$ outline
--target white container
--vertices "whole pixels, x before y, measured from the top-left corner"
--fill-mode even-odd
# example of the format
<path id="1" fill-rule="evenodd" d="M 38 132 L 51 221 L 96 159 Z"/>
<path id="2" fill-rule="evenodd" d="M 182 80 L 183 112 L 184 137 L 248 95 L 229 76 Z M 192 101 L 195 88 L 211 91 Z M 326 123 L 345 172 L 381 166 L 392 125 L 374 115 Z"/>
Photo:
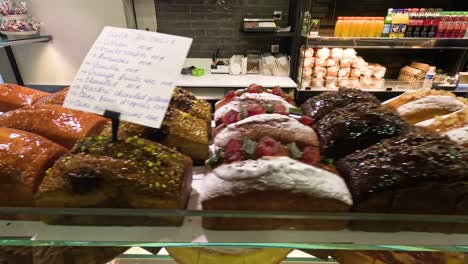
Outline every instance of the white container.
<path id="1" fill-rule="evenodd" d="M 423 84 L 423 88 L 432 88 L 433 83 L 436 69 L 436 67 L 431 66 L 429 70 L 429 71 L 426 72 L 425 78 Z"/>

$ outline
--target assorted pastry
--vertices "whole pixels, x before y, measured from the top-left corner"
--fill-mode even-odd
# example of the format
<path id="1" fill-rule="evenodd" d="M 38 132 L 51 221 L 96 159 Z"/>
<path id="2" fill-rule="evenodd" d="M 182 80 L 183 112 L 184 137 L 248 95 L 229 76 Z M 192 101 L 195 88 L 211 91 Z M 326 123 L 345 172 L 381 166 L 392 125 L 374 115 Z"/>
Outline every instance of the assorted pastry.
<path id="1" fill-rule="evenodd" d="M 50 94 L 19 86 L 5 84 L 0 86 L 0 124 L 0 170 L 2 174 L 1 190 L 8 194 L 8 199 L 0 199 L 1 206 L 186 209 L 191 189 L 192 165 L 205 162 L 207 169 L 199 192 L 203 210 L 325 212 L 349 212 L 432 214 L 465 214 L 468 176 L 467 122 L 468 116 L 467 101 L 450 93 L 425 89 L 409 92 L 383 103 L 367 92 L 354 89 L 344 89 L 323 93 L 306 101 L 300 108 L 296 108 L 290 97 L 279 88 L 267 89 L 254 84 L 245 89 L 230 93 L 215 105 L 214 119 L 218 126 L 210 152 L 211 106 L 182 88 L 176 89 L 160 130 L 121 121 L 116 142 L 112 141 L 110 122 L 103 117 L 61 107 L 67 91 Z M 208 229 L 223 230 L 294 229 L 321 230 L 334 230 L 348 228 L 384 231 L 400 231 L 468 232 L 466 225 L 441 223 L 376 222 L 308 219 L 260 219 L 203 217 L 203 226 Z M 50 224 L 71 224 L 118 225 L 149 224 L 181 225 L 182 217 L 135 218 L 111 220 L 107 217 L 49 216 L 42 219 Z"/>
<path id="2" fill-rule="evenodd" d="M 1 174 L 0 189 L 7 194 L 4 199 L 0 199 L 0 206 L 68 207 L 185 209 L 190 194 L 193 162 L 191 158 L 205 160 L 208 156 L 209 133 L 208 122 L 211 118 L 211 106 L 206 102 L 197 99 L 187 91 L 180 88 L 174 89 L 174 97 L 161 129 L 151 129 L 146 127 L 123 122 L 119 131 L 118 140 L 114 142 L 109 131 L 110 121 L 100 116 L 62 107 L 67 90 L 52 94 L 45 93 L 17 85 L 3 84 L 0 88 L 0 106 L 3 113 L 0 117 L 0 168 Z M 122 217 L 114 218 L 106 216 L 49 216 L 42 219 L 48 223 L 55 224 L 108 225 L 181 225 L 183 217 Z"/>

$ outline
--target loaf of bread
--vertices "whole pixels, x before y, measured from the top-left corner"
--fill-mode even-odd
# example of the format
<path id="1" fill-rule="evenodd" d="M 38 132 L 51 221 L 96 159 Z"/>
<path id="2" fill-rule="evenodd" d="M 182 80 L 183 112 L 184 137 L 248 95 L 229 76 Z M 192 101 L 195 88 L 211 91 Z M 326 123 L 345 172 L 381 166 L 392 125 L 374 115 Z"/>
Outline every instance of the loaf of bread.
<path id="1" fill-rule="evenodd" d="M 43 92 L 33 89 L 13 84 L 0 84 L 0 112 L 5 112 L 17 109 L 26 106 L 31 105 L 35 103 L 41 98 L 49 95 L 49 93 Z"/>
<path id="2" fill-rule="evenodd" d="M 390 110 L 381 108 L 380 105 L 373 103 L 355 103 L 344 107 L 335 109 L 314 124 L 313 127 L 318 134 L 320 139 L 320 146 L 323 155 L 330 158 L 340 158 L 352 153 L 357 150 L 364 149 L 384 139 L 390 138 L 404 134 L 410 131 L 410 127 L 398 116 Z"/>
<path id="3" fill-rule="evenodd" d="M 468 104 L 457 98 L 458 97 L 443 95 L 429 95 L 416 100 L 412 101 L 401 106 L 396 109 L 397 113 L 406 121 L 411 124 L 415 124 L 438 116 L 449 114 L 462 109 L 468 107 Z"/>
<path id="4" fill-rule="evenodd" d="M 203 210 L 239 210 L 260 212 L 265 211 L 318 212 L 347 212 L 352 204 L 351 196 L 343 180 L 339 176 L 313 166 L 307 165 L 287 157 L 268 157 L 257 160 L 247 160 L 219 166 L 204 177 L 202 190 L 200 194 Z M 348 221 L 342 220 L 331 221 L 327 220 L 295 219 L 242 218 L 203 217 L 203 227 L 216 230 L 260 230 L 283 229 L 318 230 L 338 230 L 346 227 Z"/>
<path id="5" fill-rule="evenodd" d="M 468 195 L 468 150 L 462 148 L 447 138 L 435 135 L 417 134 L 410 134 L 403 136 L 385 140 L 369 148 L 352 154 L 337 162 L 336 166 L 341 176 L 345 179 L 353 197 L 354 204 L 353 211 L 359 212 L 418 214 L 467 214 Z M 352 221 L 352 227 L 356 229 L 379 231 L 403 231 L 468 232 L 468 228 L 464 224 L 419 222 Z"/>
<path id="6" fill-rule="evenodd" d="M 43 177 L 46 170 L 53 165 L 56 160 L 69 152 L 66 149 L 40 136 L 27 132 L 8 128 L 0 127 L 0 193 L 1 191 L 0 202 L 1 206 L 34 206 L 34 195 Z"/>
<path id="7" fill-rule="evenodd" d="M 318 139 L 313 129 L 301 123 L 297 120 L 289 116 L 278 114 L 262 114 L 252 116 L 233 124 L 230 124 L 217 135 L 214 140 L 214 145 L 218 147 L 225 147 L 232 140 L 242 140 L 246 139 L 257 140 L 266 135 L 282 142 L 295 142 L 300 146 L 318 146 Z"/>
<path id="8" fill-rule="evenodd" d="M 8 127 L 32 132 L 42 136 L 69 149 L 73 147 L 77 141 L 87 136 L 95 136 L 100 134 L 107 123 L 107 119 L 94 114 L 65 108 L 59 105 L 49 104 L 29 106 L 8 112 L 0 116 L 0 127 Z"/>
<path id="9" fill-rule="evenodd" d="M 356 89 L 347 89 L 341 88 L 337 91 L 325 92 L 311 98 L 304 103 L 301 107 L 303 110 L 304 114 L 308 115 L 313 118 L 317 121 L 319 120 L 332 111 L 342 107 L 344 107 L 354 103 L 365 103 L 380 104 L 380 101 L 375 97 L 369 93 Z"/>
<path id="10" fill-rule="evenodd" d="M 212 118 L 212 111 L 211 104 L 206 101 L 197 99 L 193 94 L 186 90 L 179 87 L 175 87 L 170 104 L 171 106 L 180 110 L 188 113 L 195 117 L 202 119 L 211 124 Z"/>
<path id="11" fill-rule="evenodd" d="M 63 105 L 66 96 L 69 90 L 69 88 L 66 88 L 62 90 L 44 97 L 43 97 L 36 102 L 35 105 L 48 104 L 52 104 Z"/>
<path id="12" fill-rule="evenodd" d="M 175 148 L 183 154 L 189 156 L 197 162 L 206 160 L 209 156 L 209 128 L 206 121 L 195 117 L 178 109 L 170 107 L 167 112 L 160 129 L 151 128 L 136 124 L 125 122 L 121 122 L 119 129 L 119 138 L 124 139 L 128 137 L 137 136 L 154 141 L 156 141 L 171 148 Z M 111 123 L 104 130 L 102 136 L 111 136 Z"/>
<path id="13" fill-rule="evenodd" d="M 86 138 L 79 142 L 72 151 L 73 155 L 60 159 L 52 168 L 48 170 L 39 188 L 36 198 L 36 206 L 43 207 L 74 208 L 79 207 L 102 208 L 144 208 L 167 209 L 184 209 L 188 200 L 191 188 L 191 175 L 192 163 L 190 159 L 172 149 L 156 143 L 136 137 L 131 137 L 113 143 L 110 138 L 98 136 L 99 137 Z M 52 216 L 44 219 L 49 223 L 55 224 L 108 225 L 179 225 L 183 222 L 181 217 L 144 218 L 95 216 Z"/>

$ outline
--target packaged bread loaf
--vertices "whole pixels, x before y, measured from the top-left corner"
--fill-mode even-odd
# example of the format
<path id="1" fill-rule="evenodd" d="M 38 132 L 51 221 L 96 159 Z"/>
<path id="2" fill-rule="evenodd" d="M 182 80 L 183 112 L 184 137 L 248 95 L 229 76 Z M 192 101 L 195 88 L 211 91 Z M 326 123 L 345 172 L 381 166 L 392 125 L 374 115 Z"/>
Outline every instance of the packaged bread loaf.
<path id="1" fill-rule="evenodd" d="M 319 58 L 326 59 L 330 57 L 330 49 L 328 48 L 321 48 L 316 50 L 315 56 Z"/>
<path id="2" fill-rule="evenodd" d="M 326 63 L 327 59 L 325 58 L 321 58 L 317 57 L 319 58 L 315 58 L 315 67 L 322 67 L 326 66 Z"/>
<path id="3" fill-rule="evenodd" d="M 384 66 L 380 65 L 377 64 L 374 68 L 374 71 L 373 76 L 378 79 L 383 79 L 386 73 L 386 68 Z"/>
<path id="4" fill-rule="evenodd" d="M 307 48 L 306 50 L 305 48 L 305 52 L 304 54 L 305 58 L 312 58 L 314 55 L 314 49 L 312 48 Z"/>
<path id="5" fill-rule="evenodd" d="M 340 67 L 344 68 L 348 68 L 352 66 L 352 60 L 353 59 L 344 57 L 340 59 Z"/>
<path id="6" fill-rule="evenodd" d="M 313 57 L 309 57 L 311 58 L 305 58 L 304 60 L 303 67 L 307 68 L 311 68 L 313 67 L 315 62 L 315 58 Z"/>
<path id="7" fill-rule="evenodd" d="M 324 67 L 320 67 L 316 66 L 313 71 L 313 75 L 315 78 L 324 79 L 327 75 L 327 69 Z"/>
<path id="8" fill-rule="evenodd" d="M 349 78 L 350 84 L 352 89 L 357 89 L 361 87 L 359 78 L 355 77 L 351 77 Z"/>
<path id="9" fill-rule="evenodd" d="M 351 69 L 349 68 L 340 68 L 338 72 L 338 77 L 342 78 L 346 77 L 346 78 L 350 76 Z"/>
<path id="10" fill-rule="evenodd" d="M 339 88 L 352 88 L 352 86 L 351 81 L 347 78 L 339 78 L 338 80 L 338 84 Z"/>
<path id="11" fill-rule="evenodd" d="M 337 61 L 338 61 L 343 58 L 344 54 L 344 52 L 342 48 L 333 48 L 331 51 L 331 58 L 332 58 Z"/>
<path id="12" fill-rule="evenodd" d="M 359 78 L 362 74 L 361 70 L 358 68 L 352 68 L 350 71 L 350 77 L 352 77 Z"/>
<path id="13" fill-rule="evenodd" d="M 328 58 L 325 62 L 325 66 L 327 67 L 334 66 L 338 66 L 338 65 L 337 61 L 331 58 Z"/>
<path id="14" fill-rule="evenodd" d="M 337 82 L 338 78 L 336 77 L 326 77 L 325 83 L 325 87 L 329 89 L 334 89 L 338 88 L 338 80 Z"/>
<path id="15" fill-rule="evenodd" d="M 325 86 L 325 80 L 322 78 L 316 78 L 316 77 L 312 79 L 311 86 L 315 88 L 321 88 Z"/>
<path id="16" fill-rule="evenodd" d="M 338 66 L 330 66 L 332 67 L 327 67 L 327 72 L 326 76 L 329 77 L 336 77 L 338 76 L 339 68 Z"/>
<path id="17" fill-rule="evenodd" d="M 355 58 L 357 53 L 356 52 L 353 48 L 347 48 L 345 49 L 344 49 L 343 53 L 343 57 L 346 58 Z"/>

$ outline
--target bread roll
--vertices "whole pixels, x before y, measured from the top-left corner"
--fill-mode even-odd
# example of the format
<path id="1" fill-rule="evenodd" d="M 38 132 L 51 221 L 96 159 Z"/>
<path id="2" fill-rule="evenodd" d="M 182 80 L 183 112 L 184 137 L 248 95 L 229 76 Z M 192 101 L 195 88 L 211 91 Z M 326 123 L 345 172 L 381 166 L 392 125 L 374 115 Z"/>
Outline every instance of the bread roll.
<path id="1" fill-rule="evenodd" d="M 353 59 L 344 57 L 340 59 L 340 67 L 344 68 L 348 68 L 351 67 L 352 63 L 352 60 Z"/>
<path id="2" fill-rule="evenodd" d="M 71 149 L 78 140 L 88 136 L 96 136 L 101 132 L 108 121 L 104 118 L 97 115 L 76 110 L 64 108 L 61 105 L 47 104 L 42 105 L 28 106 L 23 108 L 8 112 L 0 116 L 0 126 L 13 128 L 32 132 L 42 136 L 69 149 Z"/>
<path id="3" fill-rule="evenodd" d="M 322 78 L 313 78 L 311 82 L 311 86 L 315 88 L 321 88 L 325 86 L 325 80 Z"/>
<path id="4" fill-rule="evenodd" d="M 316 50 L 315 56 L 319 58 L 326 59 L 330 57 L 330 49 L 328 48 L 321 48 Z"/>
<path id="5" fill-rule="evenodd" d="M 333 48 L 331 51 L 331 58 L 333 58 L 333 59 L 338 61 L 343 58 L 344 54 L 344 52 L 342 48 Z"/>
<path id="6" fill-rule="evenodd" d="M 35 103 L 41 98 L 49 95 L 49 93 L 42 92 L 37 90 L 17 85 L 13 84 L 0 84 L 0 112 L 5 112 L 17 109 L 26 106 L 31 105 Z"/>
<path id="7" fill-rule="evenodd" d="M 332 67 L 327 67 L 327 75 L 325 76 L 330 77 L 337 77 L 338 75 L 339 67 L 337 66 L 330 66 Z"/>
<path id="8" fill-rule="evenodd" d="M 326 66 L 326 63 L 327 59 L 325 58 L 315 58 L 315 67 L 322 67 Z"/>
<path id="9" fill-rule="evenodd" d="M 246 139 L 257 140 L 265 136 L 269 136 L 283 142 L 295 142 L 300 146 L 318 146 L 318 139 L 313 129 L 301 123 L 297 120 L 291 117 L 279 114 L 262 114 L 249 117 L 233 124 L 230 124 L 217 135 L 214 140 L 214 145 L 221 148 L 226 147 L 230 140 L 241 140 Z"/>
<path id="10" fill-rule="evenodd" d="M 351 58 L 351 59 L 356 57 L 357 52 L 352 48 L 346 48 L 348 49 L 344 49 L 343 53 L 343 57 L 347 58 Z"/>
<path id="11" fill-rule="evenodd" d="M 331 58 L 327 59 L 325 62 L 325 66 L 328 67 L 333 66 L 337 66 L 338 64 L 339 63 L 335 60 Z"/>
<path id="12" fill-rule="evenodd" d="M 313 67 L 315 62 L 315 58 L 311 57 L 309 58 L 305 58 L 304 60 L 303 67 L 306 68 L 311 68 Z"/>
<path id="13" fill-rule="evenodd" d="M 66 149 L 40 136 L 28 132 L 2 127 L 1 126 L 0 131 L 0 191 L 3 195 L 0 196 L 0 206 L 34 206 L 34 194 L 42 180 L 45 171 L 54 164 L 54 162 L 62 156 L 68 153 Z"/>
<path id="14" fill-rule="evenodd" d="M 204 177 L 202 190 L 200 197 L 204 210 L 235 210 L 264 211 L 321 212 L 347 212 L 352 204 L 352 201 L 348 190 L 341 177 L 313 166 L 303 164 L 287 157 L 275 157 L 256 160 L 248 160 L 220 166 Z M 281 229 L 330 230 L 338 230 L 346 227 L 347 221 L 343 220 L 332 221 L 328 220 L 312 220 L 270 219 L 266 218 L 258 219 L 226 218 L 217 217 L 215 218 L 203 217 L 203 227 L 208 229 L 223 230 L 258 230 Z"/>
<path id="15" fill-rule="evenodd" d="M 324 67 L 322 67 L 316 66 L 314 69 L 313 75 L 315 78 L 324 79 L 327 74 L 327 69 Z"/>
<path id="16" fill-rule="evenodd" d="M 352 68 L 350 72 L 350 77 L 354 77 L 357 78 L 361 77 L 362 73 L 360 70 L 361 69 L 356 68 Z"/>
<path id="17" fill-rule="evenodd" d="M 305 53 L 305 58 L 312 58 L 314 55 L 314 49 L 312 48 L 307 48 L 306 50 L 305 48 L 305 52 L 304 55 Z"/>
<path id="18" fill-rule="evenodd" d="M 351 69 L 349 68 L 342 68 L 340 69 L 339 69 L 338 73 L 338 77 L 342 78 L 346 78 L 349 77 Z"/>
<path id="19" fill-rule="evenodd" d="M 302 71 L 302 77 L 308 77 L 312 76 L 313 71 L 312 68 L 313 67 L 304 67 Z"/>

